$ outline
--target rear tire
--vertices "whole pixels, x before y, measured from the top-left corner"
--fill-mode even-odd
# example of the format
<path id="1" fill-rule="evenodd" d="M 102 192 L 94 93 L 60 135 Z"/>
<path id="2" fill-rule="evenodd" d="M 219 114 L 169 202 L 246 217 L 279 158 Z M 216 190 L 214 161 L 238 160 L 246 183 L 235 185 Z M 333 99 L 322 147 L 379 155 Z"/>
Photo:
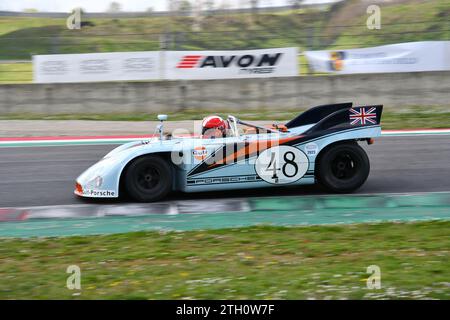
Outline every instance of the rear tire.
<path id="1" fill-rule="evenodd" d="M 162 158 L 157 156 L 144 156 L 133 161 L 126 170 L 125 179 L 125 187 L 128 194 L 134 200 L 141 202 L 151 202 L 159 200 L 165 197 L 172 190 L 172 171 L 169 164 Z"/>
<path id="2" fill-rule="evenodd" d="M 323 151 L 316 163 L 316 176 L 320 184 L 330 191 L 338 193 L 344 193 L 351 192 L 359 188 L 366 180 L 370 171 L 370 163 L 366 152 L 356 143 L 345 143 L 333 145 Z"/>

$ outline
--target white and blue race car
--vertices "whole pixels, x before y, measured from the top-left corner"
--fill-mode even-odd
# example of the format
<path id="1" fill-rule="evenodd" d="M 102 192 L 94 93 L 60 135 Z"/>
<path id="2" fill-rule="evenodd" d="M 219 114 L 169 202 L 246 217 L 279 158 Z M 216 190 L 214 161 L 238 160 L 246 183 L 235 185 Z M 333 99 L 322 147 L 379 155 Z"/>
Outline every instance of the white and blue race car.
<path id="1" fill-rule="evenodd" d="M 162 115 L 158 117 L 162 122 L 158 129 L 160 134 L 149 140 L 132 142 L 119 146 L 79 176 L 76 181 L 75 194 L 82 197 L 105 198 L 113 198 L 126 195 L 137 201 L 148 202 L 162 199 L 172 191 L 195 192 L 204 191 L 259 188 L 278 186 L 314 184 L 318 182 L 331 192 L 344 193 L 350 192 L 360 187 L 367 179 L 370 169 L 369 160 L 364 150 L 358 145 L 358 141 L 365 141 L 371 145 L 373 138 L 381 135 L 380 121 L 382 112 L 382 105 L 352 107 L 352 103 L 342 103 L 314 107 L 304 112 L 284 125 L 274 125 L 270 127 L 264 127 L 242 121 L 233 116 L 227 116 L 228 127 L 226 136 L 216 138 L 201 136 L 180 137 L 163 136 L 163 122 L 167 117 Z"/>

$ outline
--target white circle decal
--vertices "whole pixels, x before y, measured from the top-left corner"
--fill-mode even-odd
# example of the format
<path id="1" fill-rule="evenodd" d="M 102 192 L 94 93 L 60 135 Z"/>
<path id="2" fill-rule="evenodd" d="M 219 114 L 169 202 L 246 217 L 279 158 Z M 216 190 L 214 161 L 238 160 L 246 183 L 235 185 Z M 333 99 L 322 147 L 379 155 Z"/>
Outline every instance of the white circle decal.
<path id="1" fill-rule="evenodd" d="M 258 157 L 255 164 L 255 169 L 259 177 L 268 182 L 274 184 L 286 184 L 294 182 L 304 176 L 308 169 L 309 163 L 307 156 L 300 150 L 291 146 L 276 146 L 262 152 Z"/>

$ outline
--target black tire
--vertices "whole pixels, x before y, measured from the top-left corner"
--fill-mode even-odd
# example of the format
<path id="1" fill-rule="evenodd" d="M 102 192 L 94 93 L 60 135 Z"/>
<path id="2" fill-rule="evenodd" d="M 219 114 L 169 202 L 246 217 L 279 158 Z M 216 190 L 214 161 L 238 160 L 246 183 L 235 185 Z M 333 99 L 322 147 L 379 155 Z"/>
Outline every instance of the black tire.
<path id="1" fill-rule="evenodd" d="M 366 180 L 370 171 L 370 163 L 366 152 L 356 143 L 345 143 L 333 145 L 323 151 L 319 156 L 318 162 L 316 162 L 316 177 L 321 185 L 322 185 L 331 192 L 342 193 L 352 192 L 360 187 Z"/>
<path id="2" fill-rule="evenodd" d="M 165 197 L 172 190 L 172 171 L 170 166 L 162 157 L 156 156 L 145 156 L 137 159 L 132 162 L 127 169 L 125 175 L 125 182 L 124 184 L 128 195 L 133 199 L 140 202 L 150 202 L 159 200 Z"/>

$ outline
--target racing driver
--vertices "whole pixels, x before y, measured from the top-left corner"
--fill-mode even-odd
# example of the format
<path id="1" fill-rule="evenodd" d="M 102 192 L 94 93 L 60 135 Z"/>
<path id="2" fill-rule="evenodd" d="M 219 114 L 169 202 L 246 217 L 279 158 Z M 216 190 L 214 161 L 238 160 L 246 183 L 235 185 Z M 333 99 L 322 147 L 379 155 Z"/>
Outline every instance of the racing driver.
<path id="1" fill-rule="evenodd" d="M 212 138 L 223 138 L 227 136 L 227 132 L 230 127 L 228 121 L 224 120 L 221 117 L 214 115 L 206 117 L 205 117 L 202 122 L 202 137 L 211 139 Z"/>

